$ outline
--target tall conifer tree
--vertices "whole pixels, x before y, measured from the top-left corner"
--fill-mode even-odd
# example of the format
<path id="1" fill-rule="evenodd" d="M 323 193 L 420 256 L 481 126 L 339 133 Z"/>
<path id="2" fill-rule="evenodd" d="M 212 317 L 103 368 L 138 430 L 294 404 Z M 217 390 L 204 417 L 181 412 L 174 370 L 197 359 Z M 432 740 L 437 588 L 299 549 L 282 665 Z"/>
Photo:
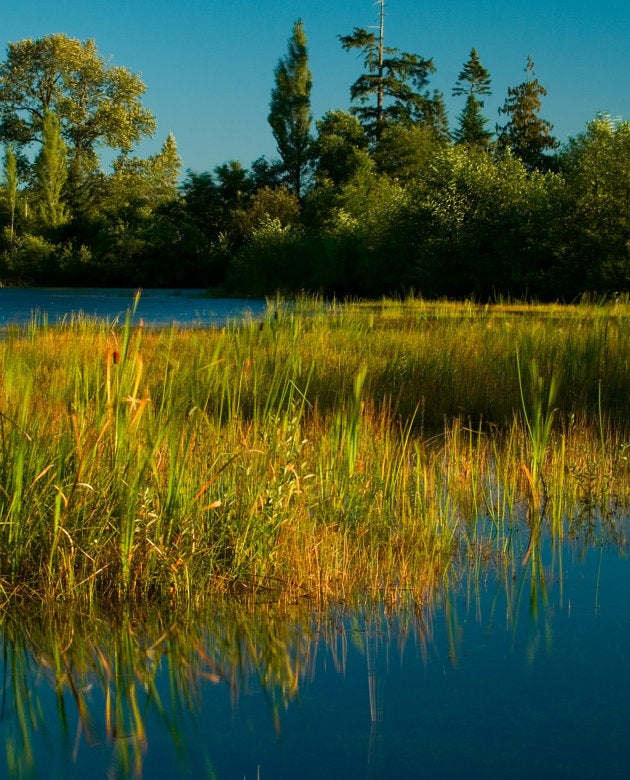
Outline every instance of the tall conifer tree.
<path id="1" fill-rule="evenodd" d="M 497 145 L 499 149 L 509 149 L 522 160 L 529 170 L 548 167 L 549 160 L 544 152 L 554 149 L 558 142 L 552 134 L 553 124 L 538 117 L 543 98 L 548 93 L 535 76 L 533 60 L 529 56 L 525 69 L 527 76 L 526 80 L 518 86 L 508 89 L 508 94 L 503 107 L 498 110 L 510 118 L 503 127 L 497 126 Z"/>
<path id="2" fill-rule="evenodd" d="M 438 135 L 443 135 L 446 119 L 442 95 L 436 91 L 431 95 L 426 88 L 430 76 L 436 69 L 432 60 L 384 45 L 384 0 L 379 0 L 380 10 L 380 19 L 378 35 L 363 28 L 355 28 L 350 36 L 338 36 L 344 50 L 358 49 L 363 55 L 365 72 L 351 85 L 351 100 L 357 104 L 351 110 L 359 119 L 369 134 L 377 139 L 388 122 L 416 123 L 428 125 L 434 128 Z"/>
<path id="3" fill-rule="evenodd" d="M 7 235 L 10 248 L 13 248 L 15 241 L 15 225 L 18 197 L 18 183 L 17 160 L 13 147 L 10 143 L 6 148 L 4 160 L 4 187 L 9 217 L 9 224 L 7 230 Z"/>
<path id="4" fill-rule="evenodd" d="M 482 66 L 476 49 L 472 48 L 469 58 L 459 75 L 458 80 L 452 92 L 453 96 L 466 96 L 466 104 L 459 118 L 459 126 L 454 133 L 454 140 L 458 143 L 484 147 L 488 147 L 492 134 L 486 127 L 487 120 L 481 112 L 485 102 L 478 96 L 491 94 L 490 86 L 491 80 L 488 71 Z"/>

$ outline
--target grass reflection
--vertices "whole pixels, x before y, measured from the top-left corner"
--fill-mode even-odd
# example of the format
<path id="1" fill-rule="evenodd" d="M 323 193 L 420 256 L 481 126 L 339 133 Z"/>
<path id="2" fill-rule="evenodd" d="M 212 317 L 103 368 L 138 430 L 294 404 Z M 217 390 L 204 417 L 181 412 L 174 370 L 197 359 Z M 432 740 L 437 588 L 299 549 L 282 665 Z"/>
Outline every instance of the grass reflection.
<path id="1" fill-rule="evenodd" d="M 432 644 L 434 611 L 445 616 L 448 656 L 459 663 L 466 615 L 491 619 L 504 598 L 508 624 L 515 633 L 525 607 L 532 627 L 530 657 L 553 640 L 547 606 L 552 588 L 563 588 L 563 557 L 568 549 L 586 550 L 594 544 L 627 545 L 626 517 L 630 506 L 629 407 L 630 363 L 624 359 L 630 331 L 628 303 L 564 308 L 383 302 L 377 305 L 323 306 L 311 301 L 271 312 L 263 322 L 205 332 L 146 332 L 130 320 L 121 328 L 78 320 L 57 329 L 35 324 L 0 343 L 0 587 L 4 674 L 2 713 L 14 723 L 6 739 L 7 766 L 12 776 L 28 775 L 38 761 L 34 735 L 52 729 L 77 761 L 89 746 L 105 753 L 115 775 L 141 775 L 150 738 L 147 721 L 158 721 L 184 756 L 188 719 L 198 708 L 203 684 L 226 686 L 236 703 L 251 684 L 263 691 L 276 733 L 281 731 L 283 710 L 315 672 L 322 651 L 343 671 L 352 642 L 365 658 L 370 724 L 380 723 L 378 655 L 386 637 L 403 643 L 412 635 L 426 653 Z M 46 688 L 53 693 L 56 721 L 50 724 Z M 490 581 L 497 593 L 487 606 L 484 589 Z"/>
<path id="2" fill-rule="evenodd" d="M 271 723 L 280 736 L 282 713 L 298 696 L 301 685 L 314 681 L 318 656 L 324 651 L 339 673 L 345 673 L 348 641 L 360 641 L 363 654 L 377 653 L 385 632 L 393 632 L 403 644 L 409 631 L 418 632 L 420 611 L 413 612 L 399 604 L 395 614 L 367 599 L 352 612 L 346 604 L 320 612 L 307 607 L 282 607 L 276 604 L 244 604 L 230 599 L 217 601 L 210 612 L 199 615 L 179 615 L 167 625 L 157 615 L 69 615 L 42 611 L 17 619 L 5 612 L 2 622 L 3 662 L 2 720 L 5 724 L 5 754 L 9 777 L 38 777 L 44 764 L 41 741 L 52 743 L 51 754 L 62 752 L 69 765 L 86 760 L 87 753 L 96 751 L 111 777 L 141 777 L 149 744 L 148 721 L 159 731 L 168 735 L 185 768 L 190 755 L 187 744 L 191 721 L 200 710 L 203 685 L 216 685 L 228 688 L 234 707 L 253 686 L 264 694 Z M 359 634 L 348 619 L 353 614 L 362 626 Z M 375 690 L 371 720 L 377 720 Z"/>
<path id="3" fill-rule="evenodd" d="M 524 621 L 527 639 L 526 655 L 531 664 L 539 651 L 552 649 L 552 615 L 548 607 L 548 590 L 562 586 L 562 548 L 547 530 L 531 538 L 525 518 L 513 536 L 509 555 L 488 559 L 486 550 L 463 551 L 460 562 L 433 592 L 389 591 L 376 598 L 367 593 L 346 603 L 317 608 L 312 605 L 219 598 L 204 612 L 174 612 L 166 623 L 162 612 L 68 613 L 64 610 L 4 611 L 2 618 L 2 719 L 4 723 L 6 765 L 9 777 L 36 777 L 42 766 L 42 738 L 63 754 L 63 761 L 80 766 L 95 752 L 108 768 L 108 777 L 142 777 L 150 740 L 168 738 L 184 772 L 191 771 L 190 725 L 201 712 L 204 686 L 219 686 L 228 691 L 234 707 L 255 689 L 264 695 L 269 721 L 280 738 L 284 710 L 299 699 L 301 689 L 314 682 L 322 653 L 340 675 L 346 675 L 349 645 L 365 659 L 366 698 L 365 727 L 369 736 L 368 763 L 378 761 L 379 734 L 383 717 L 384 661 L 397 646 L 401 658 L 410 640 L 428 665 L 433 654 L 446 654 L 455 668 L 460 662 L 466 621 L 471 617 L 491 626 L 498 600 L 507 608 L 508 629 L 516 636 L 519 621 Z M 600 546 L 626 542 L 620 527 L 579 516 L 564 529 L 576 554 L 598 541 Z M 445 626 L 445 647 L 436 648 L 435 624 L 437 614 Z M 492 599 L 482 592 L 484 582 L 496 591 Z M 194 744 L 195 766 L 200 764 L 199 743 Z M 206 755 L 205 764 L 212 768 L 212 755 Z M 524 565 L 524 549 L 530 553 Z"/>

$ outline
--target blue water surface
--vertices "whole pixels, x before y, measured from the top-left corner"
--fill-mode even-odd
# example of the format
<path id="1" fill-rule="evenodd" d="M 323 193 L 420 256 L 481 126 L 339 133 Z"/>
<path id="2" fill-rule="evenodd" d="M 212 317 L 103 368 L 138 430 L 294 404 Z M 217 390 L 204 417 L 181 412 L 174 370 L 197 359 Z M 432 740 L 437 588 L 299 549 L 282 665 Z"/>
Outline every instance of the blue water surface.
<path id="1" fill-rule="evenodd" d="M 47 319 L 50 324 L 55 324 L 74 316 L 83 315 L 109 321 L 123 323 L 128 311 L 132 310 L 138 289 L 132 288 L 23 288 L 5 287 L 0 289 L 0 326 L 28 324 L 34 317 Z M 142 289 L 134 318 L 149 327 L 188 326 L 218 326 L 250 316 L 255 317 L 262 315 L 267 307 L 265 301 L 238 299 L 215 299 L 206 297 L 203 290 L 165 289 Z"/>
<path id="2" fill-rule="evenodd" d="M 66 724 L 60 722 L 58 696 L 35 656 L 29 693 L 42 717 L 32 735 L 33 777 L 98 778 L 142 776 L 148 778 L 208 777 L 229 778 L 436 778 L 627 777 L 630 766 L 628 735 L 630 724 L 630 611 L 627 604 L 630 573 L 625 547 L 596 547 L 578 552 L 567 545 L 558 559 L 536 575 L 525 566 L 506 582 L 489 574 L 476 582 L 461 581 L 430 604 L 419 605 L 413 620 L 385 610 L 341 609 L 331 616 L 315 615 L 292 655 L 307 653 L 295 692 L 268 681 L 263 649 L 255 664 L 244 663 L 237 677 L 222 674 L 213 663 L 201 668 L 186 697 L 176 695 L 178 670 L 163 662 L 156 677 L 156 695 L 137 698 L 146 735 L 138 767 L 123 764 L 119 754 L 133 734 L 106 735 L 105 700 L 97 685 L 85 695 L 91 706 L 88 729 L 74 704 L 74 695 L 65 689 Z M 0 725 L 0 741 L 8 743 L 19 730 L 19 713 L 10 704 L 10 676 L 5 666 L 5 698 Z M 225 629 L 218 618 L 206 626 L 207 636 Z M 252 650 L 243 633 L 242 657 Z"/>

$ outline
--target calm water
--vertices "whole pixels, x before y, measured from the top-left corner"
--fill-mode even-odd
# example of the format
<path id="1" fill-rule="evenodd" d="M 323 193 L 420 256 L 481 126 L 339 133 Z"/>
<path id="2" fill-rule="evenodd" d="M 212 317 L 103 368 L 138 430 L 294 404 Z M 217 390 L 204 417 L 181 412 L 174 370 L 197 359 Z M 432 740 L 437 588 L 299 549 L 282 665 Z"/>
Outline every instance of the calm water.
<path id="1" fill-rule="evenodd" d="M 449 586 L 422 605 L 407 604 L 393 615 L 377 605 L 333 609 L 323 616 L 303 608 L 284 613 L 262 605 L 253 612 L 232 603 L 186 621 L 154 614 L 112 625 L 105 616 L 81 626 L 63 614 L 25 621 L 0 613 L 2 652 L 0 714 L 0 777 L 73 778 L 221 778 L 273 780 L 277 778 L 609 778 L 630 776 L 630 634 L 628 529 L 605 537 L 588 522 L 574 538 L 554 550 L 548 541 L 525 567 L 518 562 L 504 570 L 482 569 L 450 578 Z M 77 312 L 122 321 L 135 290 L 20 290 L 0 288 L 0 325 L 29 322 L 33 312 L 46 313 L 50 323 Z M 208 300 L 191 291 L 144 291 L 137 314 L 148 325 L 209 325 L 264 312 L 263 302 Z"/>
<path id="2" fill-rule="evenodd" d="M 517 566 L 504 580 L 489 573 L 454 583 L 430 604 L 391 615 L 381 609 L 334 610 L 322 617 L 302 610 L 282 615 L 265 606 L 253 613 L 225 605 L 197 624 L 111 626 L 95 624 L 84 634 L 57 621 L 54 626 L 4 629 L 4 681 L 0 733 L 17 776 L 80 778 L 132 777 L 307 778 L 433 778 L 627 777 L 630 770 L 628 731 L 630 724 L 630 611 L 628 607 L 629 564 L 624 541 L 620 546 L 571 544 L 543 556 L 541 568 Z"/>
<path id="3" fill-rule="evenodd" d="M 71 316 L 81 314 L 106 320 L 124 322 L 127 311 L 133 307 L 136 289 L 108 288 L 6 288 L 0 288 L 0 327 L 12 324 L 28 324 L 35 315 L 39 317 L 46 316 L 49 323 L 53 324 Z M 233 299 L 212 299 L 203 297 L 204 290 L 144 289 L 141 294 L 136 315 L 137 322 L 141 319 L 145 325 L 163 327 L 172 325 L 199 326 L 223 325 L 228 320 L 239 320 L 246 316 L 259 316 L 265 311 L 266 305 L 264 301 L 257 301 Z"/>

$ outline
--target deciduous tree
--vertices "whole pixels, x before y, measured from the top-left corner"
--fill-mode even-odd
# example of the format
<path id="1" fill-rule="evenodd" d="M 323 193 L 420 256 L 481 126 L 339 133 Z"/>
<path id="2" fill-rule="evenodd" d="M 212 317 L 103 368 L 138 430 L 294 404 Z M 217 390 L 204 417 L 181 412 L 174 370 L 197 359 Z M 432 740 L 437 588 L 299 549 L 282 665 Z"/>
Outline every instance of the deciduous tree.
<path id="1" fill-rule="evenodd" d="M 128 153 L 137 141 L 154 132 L 155 122 L 152 113 L 141 105 L 140 100 L 146 88 L 140 78 L 123 67 L 111 65 L 99 54 L 94 40 L 81 41 L 62 34 L 55 34 L 39 39 L 9 43 L 6 60 L 0 64 L 0 139 L 14 143 L 24 149 L 34 142 L 42 142 L 44 119 L 47 111 L 53 111 L 59 119 L 62 137 L 67 145 L 70 158 L 94 158 L 100 145 Z"/>
<path id="2" fill-rule="evenodd" d="M 303 185 L 303 178 L 311 157 L 311 111 L 310 96 L 312 84 L 312 78 L 309 66 L 306 37 L 302 20 L 297 20 L 294 24 L 286 55 L 280 59 L 274 73 L 275 83 L 271 96 L 270 111 L 268 118 L 291 190 L 300 198 Z"/>
<path id="3" fill-rule="evenodd" d="M 320 183 L 326 180 L 332 183 L 335 187 L 339 187 L 351 178 L 360 167 L 371 165 L 367 149 L 368 145 L 368 139 L 361 124 L 355 116 L 344 111 L 329 111 L 316 123 L 317 129 L 317 138 L 314 145 L 316 164 L 316 178 Z"/>
<path id="4" fill-rule="evenodd" d="M 408 125 L 392 124 L 385 128 L 376 145 L 373 156 L 379 171 L 404 182 L 424 173 L 444 144 L 436 135 L 432 128 L 421 125 Z"/>
<path id="5" fill-rule="evenodd" d="M 628 289 L 630 285 L 630 122 L 613 120 L 609 115 L 600 115 L 588 124 L 585 131 L 569 142 L 562 158 L 562 167 L 572 200 L 572 213 L 568 233 L 568 249 L 583 278 L 591 288 L 600 290 Z"/>

